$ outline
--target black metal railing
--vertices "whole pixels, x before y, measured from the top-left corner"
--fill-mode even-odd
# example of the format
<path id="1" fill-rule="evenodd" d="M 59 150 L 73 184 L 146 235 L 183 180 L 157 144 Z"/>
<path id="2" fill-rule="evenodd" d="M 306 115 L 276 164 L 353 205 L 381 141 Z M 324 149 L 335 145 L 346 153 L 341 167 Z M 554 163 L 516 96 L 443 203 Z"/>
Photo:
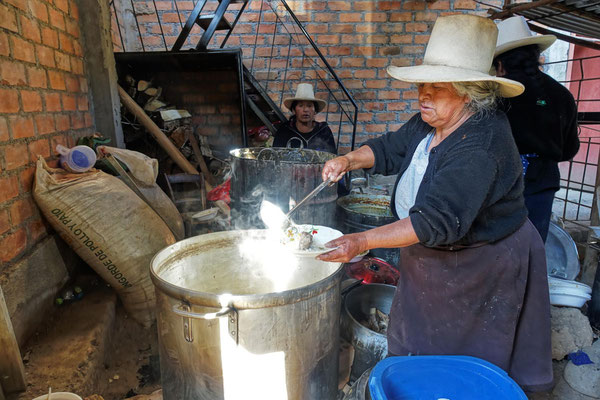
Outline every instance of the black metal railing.
<path id="1" fill-rule="evenodd" d="M 351 94 L 303 25 L 285 0 L 254 0 L 244 13 L 232 11 L 225 16 L 234 21 L 232 31 L 217 31 L 211 39 L 209 46 L 213 48 L 242 48 L 244 64 L 261 88 L 281 110 L 284 97 L 293 97 L 298 83 L 311 83 L 315 89 L 316 96 L 327 101 L 328 105 L 316 118 L 328 122 L 337 140 L 339 154 L 354 150 L 358 112 L 358 106 Z M 112 0 L 110 4 L 113 16 L 113 26 L 115 51 L 163 51 L 171 49 L 196 3 L 172 1 L 172 8 L 164 7 L 169 3 L 162 0 L 160 8 L 155 1 L 121 0 Z M 195 48 L 203 32 L 196 25 L 181 48 L 187 50 Z M 219 1 L 213 0 L 206 3 L 205 10 L 216 9 Z M 245 7 L 244 3 L 236 7 Z"/>

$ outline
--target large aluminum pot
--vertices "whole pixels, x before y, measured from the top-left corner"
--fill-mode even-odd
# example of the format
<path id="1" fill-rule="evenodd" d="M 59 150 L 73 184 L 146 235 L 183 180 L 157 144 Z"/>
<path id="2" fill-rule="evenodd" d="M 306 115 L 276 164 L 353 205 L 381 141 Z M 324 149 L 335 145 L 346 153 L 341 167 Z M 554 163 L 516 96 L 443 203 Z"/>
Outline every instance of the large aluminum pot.
<path id="1" fill-rule="evenodd" d="M 341 328 L 341 335 L 354 346 L 355 354 L 350 376 L 350 382 L 357 380 L 367 369 L 374 367 L 376 363 L 386 357 L 388 352 L 386 335 L 372 330 L 361 323 L 368 320 L 370 309 L 374 307 L 384 313 L 389 314 L 396 288 L 392 285 L 380 284 L 364 284 L 349 291 L 344 300 Z"/>
<path id="2" fill-rule="evenodd" d="M 346 234 L 360 232 L 398 221 L 391 212 L 390 205 L 391 197 L 383 195 L 351 194 L 337 199 L 337 210 L 341 224 L 338 228 Z M 399 265 L 400 259 L 400 248 L 379 248 L 370 250 L 370 254 L 374 256 L 382 259 L 395 266 Z"/>
<path id="3" fill-rule="evenodd" d="M 277 205 L 285 214 L 297 202 L 301 200 L 322 182 L 321 172 L 326 161 L 333 159 L 336 155 L 325 152 L 303 149 L 273 148 L 243 148 L 230 151 L 232 172 L 230 193 L 231 201 L 231 214 L 232 222 L 237 229 L 245 229 L 264 228 L 259 212 L 263 199 Z M 334 226 L 337 194 L 337 189 L 335 185 L 326 188 L 313 199 L 294 212 L 292 219 L 298 224 L 314 224 L 326 226 Z"/>
<path id="4" fill-rule="evenodd" d="M 151 276 L 156 288 L 159 343 L 163 395 L 165 400 L 270 399 L 276 400 L 333 399 L 337 396 L 339 333 L 341 264 L 322 262 L 312 257 L 302 257 L 281 251 L 269 241 L 265 230 L 227 231 L 197 236 L 176 243 L 160 251 L 151 261 Z"/>

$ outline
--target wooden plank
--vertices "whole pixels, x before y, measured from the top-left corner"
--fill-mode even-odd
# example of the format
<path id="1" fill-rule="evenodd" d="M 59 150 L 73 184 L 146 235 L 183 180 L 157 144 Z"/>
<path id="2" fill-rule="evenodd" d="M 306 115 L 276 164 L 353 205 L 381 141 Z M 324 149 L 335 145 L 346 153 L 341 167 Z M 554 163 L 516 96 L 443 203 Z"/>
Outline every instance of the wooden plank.
<path id="1" fill-rule="evenodd" d="M 186 135 L 192 147 L 192 149 L 205 179 L 206 190 L 208 191 L 212 190 L 215 184 L 214 177 L 210 172 L 206 164 L 200 149 L 198 141 L 194 133 L 186 129 Z"/>
<path id="2" fill-rule="evenodd" d="M 185 172 L 191 174 L 200 174 L 193 166 L 181 153 L 164 133 L 160 129 L 144 111 L 127 93 L 122 87 L 118 86 L 119 95 L 122 103 L 130 112 L 136 116 L 138 120 L 154 138 L 158 143 L 167 153 L 176 164 Z"/>
<path id="3" fill-rule="evenodd" d="M 22 360 L 20 352 L 3 294 L 0 286 L 0 386 L 5 393 L 24 391 L 26 387 L 24 366 Z"/>

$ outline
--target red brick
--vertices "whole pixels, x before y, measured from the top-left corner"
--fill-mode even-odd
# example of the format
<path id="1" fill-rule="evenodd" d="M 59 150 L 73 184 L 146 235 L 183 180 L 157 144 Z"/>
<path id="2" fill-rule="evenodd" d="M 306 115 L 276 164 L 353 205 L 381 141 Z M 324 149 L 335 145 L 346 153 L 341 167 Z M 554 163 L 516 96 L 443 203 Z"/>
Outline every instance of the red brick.
<path id="1" fill-rule="evenodd" d="M 402 94 L 398 91 L 379 91 L 378 94 L 378 98 L 381 100 L 399 100 Z"/>
<path id="2" fill-rule="evenodd" d="M 50 84 L 51 89 L 64 90 L 66 89 L 65 78 L 64 73 L 50 70 L 49 69 L 48 73 Z"/>
<path id="3" fill-rule="evenodd" d="M 26 112 L 37 112 L 42 111 L 42 102 L 40 94 L 34 91 L 22 90 L 21 93 L 21 97 L 23 109 Z"/>
<path id="4" fill-rule="evenodd" d="M 304 8 L 305 10 L 309 10 L 320 11 L 325 9 L 328 2 L 324 1 L 312 1 L 310 2 L 305 2 L 304 4 Z"/>
<path id="5" fill-rule="evenodd" d="M 425 50 L 424 46 L 404 46 L 402 49 L 403 53 L 406 54 L 424 54 L 424 50 Z"/>
<path id="6" fill-rule="evenodd" d="M 417 99 L 418 97 L 418 93 L 416 90 L 412 90 L 410 91 L 404 91 L 402 94 L 402 98 L 405 99 Z"/>
<path id="7" fill-rule="evenodd" d="M 6 33 L 2 32 L 0 32 L 0 55 L 3 56 L 9 56 L 10 52 L 8 37 Z"/>
<path id="8" fill-rule="evenodd" d="M 14 89 L 6 89 L 0 88 L 0 113 L 17 113 L 20 109 L 18 97 L 18 91 Z"/>
<path id="9" fill-rule="evenodd" d="M 27 11 L 27 5 L 25 0 L 4 0 L 4 2 L 5 2 L 12 5 L 17 8 L 18 8 L 23 11 Z"/>
<path id="10" fill-rule="evenodd" d="M 49 67 L 55 67 L 54 50 L 48 47 L 38 45 L 37 47 L 36 45 L 36 50 L 38 58 L 39 63 L 44 66 Z"/>
<path id="11" fill-rule="evenodd" d="M 395 1 L 379 1 L 378 8 L 378 9 L 383 10 L 399 10 L 403 9 L 402 1 L 401 0 L 397 0 Z"/>
<path id="12" fill-rule="evenodd" d="M 45 99 L 45 106 L 46 111 L 52 112 L 55 111 L 62 111 L 62 108 L 60 100 L 60 95 L 57 93 L 47 93 L 44 95 Z"/>
<path id="13" fill-rule="evenodd" d="M 425 1 L 421 0 L 415 0 L 413 1 L 408 1 L 403 4 L 403 9 L 406 10 L 424 10 L 425 8 Z"/>
<path id="14" fill-rule="evenodd" d="M 352 4 L 351 6 L 350 2 L 344 1 L 328 1 L 327 4 L 328 9 L 334 11 L 350 11 L 352 8 Z"/>
<path id="15" fill-rule="evenodd" d="M 373 33 L 377 32 L 381 25 L 377 24 L 360 24 L 356 25 L 356 32 L 361 33 Z"/>
<path id="16" fill-rule="evenodd" d="M 345 14 L 329 13 L 316 13 L 318 14 L 314 14 L 313 19 L 314 22 L 326 22 L 326 23 L 330 22 L 334 22 L 338 21 L 338 15 L 343 15 Z M 339 20 L 343 23 L 345 21 Z"/>
<path id="17" fill-rule="evenodd" d="M 81 59 L 76 57 L 71 57 L 71 71 L 76 74 L 80 74 L 79 75 L 83 74 L 83 63 Z"/>
<path id="18" fill-rule="evenodd" d="M 367 22 L 386 22 L 388 19 L 388 15 L 385 13 L 380 12 L 378 13 L 365 13 L 364 16 L 364 21 Z"/>
<path id="19" fill-rule="evenodd" d="M 48 46 L 52 47 L 56 49 L 59 48 L 58 32 L 55 30 L 49 27 L 42 27 L 41 33 L 42 43 Z"/>
<path id="20" fill-rule="evenodd" d="M 35 136 L 35 134 L 32 117 L 23 117 L 17 116 L 15 117 L 10 117 L 9 121 L 12 132 L 12 138 L 15 139 L 30 137 Z"/>
<path id="21" fill-rule="evenodd" d="M 387 47 L 380 47 L 379 50 L 380 55 L 387 56 L 393 55 L 397 55 L 401 53 L 401 48 L 398 46 L 391 46 Z"/>
<path id="22" fill-rule="evenodd" d="M 0 235 L 4 233 L 10 229 L 10 224 L 8 211 L 9 210 L 5 209 L 4 210 L 0 210 Z"/>
<path id="23" fill-rule="evenodd" d="M 346 22 L 362 22 L 363 20 L 363 14 L 361 13 L 344 13 L 339 15 L 339 21 L 343 23 Z"/>
<path id="24" fill-rule="evenodd" d="M 69 71 L 71 70 L 70 63 L 70 57 L 67 55 L 56 50 L 55 54 L 56 66 L 60 69 L 65 71 Z"/>
<path id="25" fill-rule="evenodd" d="M 4 142 L 9 140 L 10 139 L 8 131 L 8 124 L 5 117 L 0 117 L 0 142 Z"/>
<path id="26" fill-rule="evenodd" d="M 63 14 L 59 11 L 58 11 L 51 8 L 49 10 L 49 16 L 50 24 L 55 27 L 59 29 L 64 31 L 65 29 L 65 20 Z"/>
<path id="27" fill-rule="evenodd" d="M 25 230 L 26 229 L 22 228 L 13 233 L 9 234 L 0 241 L 0 261 L 4 262 L 8 262 L 14 259 L 18 256 L 25 250 L 27 243 L 27 235 Z"/>
<path id="28" fill-rule="evenodd" d="M 388 102 L 387 105 L 387 110 L 390 111 L 405 111 L 407 108 L 407 103 L 405 102 Z"/>
<path id="29" fill-rule="evenodd" d="M 341 38 L 337 35 L 318 35 L 318 41 L 319 45 L 336 44 L 338 44 Z"/>
<path id="30" fill-rule="evenodd" d="M 437 13 L 427 12 L 417 12 L 415 15 L 415 21 L 425 21 L 432 22 L 436 20 L 438 16 L 438 14 Z"/>
<path id="31" fill-rule="evenodd" d="M 80 129 L 84 127 L 85 127 L 85 120 L 84 116 L 79 113 L 71 113 L 70 115 L 71 121 L 71 125 L 72 129 Z"/>
<path id="32" fill-rule="evenodd" d="M 373 44 L 388 44 L 389 42 L 389 36 L 387 35 L 368 35 L 367 40 L 368 43 Z"/>
<path id="33" fill-rule="evenodd" d="M 29 237 L 32 242 L 36 242 L 47 233 L 47 226 L 46 228 L 47 223 L 42 219 L 38 217 L 29 222 L 28 225 Z"/>
<path id="34" fill-rule="evenodd" d="M 427 4 L 427 8 L 433 10 L 446 10 L 450 9 L 450 2 L 447 0 L 435 0 L 433 1 L 429 1 Z"/>
<path id="35" fill-rule="evenodd" d="M 70 17 L 77 21 L 79 20 L 79 14 L 78 10 L 77 3 L 73 1 L 70 1 L 70 8 L 71 12 L 70 13 Z"/>
<path id="36" fill-rule="evenodd" d="M 80 79 L 76 77 L 69 75 L 67 75 L 65 79 L 66 81 L 66 88 L 68 92 L 70 92 L 75 93 L 80 92 Z"/>
<path id="37" fill-rule="evenodd" d="M 29 147 L 30 161 L 34 163 L 37 159 L 37 156 L 40 155 L 45 158 L 49 158 L 51 154 L 50 150 L 48 138 L 37 140 L 29 143 Z"/>
<path id="38" fill-rule="evenodd" d="M 472 0 L 455 0 L 454 3 L 454 8 L 455 10 L 464 9 L 472 10 L 476 9 L 476 3 Z"/>
<path id="39" fill-rule="evenodd" d="M 0 84 L 7 85 L 26 85 L 25 70 L 24 65 L 20 63 L 8 61 L 0 61 Z"/>
<path id="40" fill-rule="evenodd" d="M 366 79 L 370 79 L 375 78 L 376 72 L 375 70 L 371 69 L 366 69 L 362 70 L 355 70 L 353 75 L 357 78 Z"/>
<path id="41" fill-rule="evenodd" d="M 331 33 L 353 33 L 355 29 L 355 24 L 334 24 L 329 27 Z M 356 26 L 357 29 L 360 26 Z"/>
<path id="42" fill-rule="evenodd" d="M 28 83 L 29 87 L 39 88 L 43 88 L 47 87 L 47 83 L 46 72 L 44 69 L 40 69 L 35 67 L 27 67 Z"/>
<path id="43" fill-rule="evenodd" d="M 84 123 L 87 128 L 92 127 L 93 123 L 92 122 L 92 118 L 90 113 L 88 112 L 87 111 L 84 115 Z"/>
<path id="44" fill-rule="evenodd" d="M 81 57 L 83 54 L 82 48 L 79 42 L 74 41 L 73 44 L 73 51 L 76 56 Z"/>
<path id="45" fill-rule="evenodd" d="M 48 10 L 46 5 L 43 1 L 39 0 L 29 0 L 29 5 L 33 16 L 39 20 L 46 22 L 48 21 Z"/>
<path id="46" fill-rule="evenodd" d="M 365 85 L 367 88 L 374 89 L 381 89 L 385 88 L 389 86 L 389 84 L 386 80 L 380 79 L 376 79 L 378 80 L 369 80 L 365 81 Z"/>
<path id="47" fill-rule="evenodd" d="M 76 111 L 77 109 L 76 100 L 75 96 L 71 95 L 63 94 L 62 97 L 63 110 L 66 111 Z"/>
<path id="48" fill-rule="evenodd" d="M 83 95 L 81 96 L 79 96 L 77 102 L 77 106 L 78 110 L 83 111 L 87 111 L 89 108 L 89 104 L 87 96 Z"/>
<path id="49" fill-rule="evenodd" d="M 69 14 L 69 4 L 68 0 L 54 0 L 54 5 L 64 13 L 67 14 Z"/>
<path id="50" fill-rule="evenodd" d="M 41 38 L 40 34 L 40 30 L 38 24 L 35 20 L 27 18 L 21 14 L 20 20 L 21 18 L 21 30 L 22 36 L 26 38 L 34 41 L 38 43 L 40 42 Z"/>
<path id="51" fill-rule="evenodd" d="M 24 192 L 30 192 L 33 185 L 33 181 L 35 172 L 35 167 L 31 166 L 33 167 L 30 167 L 20 171 L 19 176 L 19 182 L 20 182 Z"/>
<path id="52" fill-rule="evenodd" d="M 390 22 L 407 22 L 412 21 L 413 15 L 413 13 L 409 12 L 400 12 L 398 13 L 392 13 L 390 16 Z"/>
<path id="53" fill-rule="evenodd" d="M 365 130 L 366 132 L 375 133 L 382 133 L 387 132 L 387 129 L 385 124 L 368 124 L 366 125 L 365 126 Z"/>
<path id="54" fill-rule="evenodd" d="M 8 146 L 4 146 L 4 152 L 5 166 L 7 170 L 13 170 L 25 165 L 29 162 L 27 155 L 27 143 L 13 143 Z"/>
<path id="55" fill-rule="evenodd" d="M 415 34 L 414 39 L 415 44 L 427 44 L 429 40 L 430 36 L 431 35 L 416 35 Z"/>
<path id="56" fill-rule="evenodd" d="M 17 176 L 10 176 L 6 177 L 0 177 L 0 186 L 3 190 L 0 190 L 0 203 L 3 203 L 15 197 L 19 194 L 19 189 L 18 180 Z"/>
<path id="57" fill-rule="evenodd" d="M 328 56 L 329 55 L 350 55 L 352 51 L 350 47 L 334 46 L 336 47 L 330 47 L 326 48 Z"/>
<path id="58" fill-rule="evenodd" d="M 34 45 L 24 40 L 14 36 L 11 37 L 13 53 L 13 57 L 16 59 L 28 62 L 35 63 Z"/>
<path id="59" fill-rule="evenodd" d="M 55 132 L 56 131 L 55 126 L 54 116 L 51 114 L 43 115 L 45 114 L 40 114 L 35 116 L 35 122 L 37 129 L 38 135 L 42 135 Z"/>
<path id="60" fill-rule="evenodd" d="M 407 23 L 406 22 L 405 27 L 406 32 L 425 32 L 429 29 L 427 24 L 423 23 Z"/>
<path id="61" fill-rule="evenodd" d="M 10 206 L 9 210 L 11 221 L 13 227 L 17 227 L 34 214 L 34 205 L 31 199 L 21 199 L 16 201 Z"/>
<path id="62" fill-rule="evenodd" d="M 67 19 L 66 24 L 66 29 L 67 33 L 76 38 L 79 38 L 80 34 L 79 27 L 78 23 Z"/>
<path id="63" fill-rule="evenodd" d="M 56 116 L 56 127 L 57 131 L 66 131 L 70 129 L 71 127 L 69 116 L 61 114 Z"/>
<path id="64" fill-rule="evenodd" d="M 366 66 L 369 67 L 381 68 L 382 67 L 387 66 L 388 62 L 387 58 L 372 58 L 367 60 L 366 61 Z"/>
<path id="65" fill-rule="evenodd" d="M 4 5 L 0 3 L 0 14 L 3 18 L 0 18 L 0 28 L 5 28 L 14 32 L 18 32 L 17 20 L 16 18 L 15 11 Z"/>
<path id="66" fill-rule="evenodd" d="M 403 34 L 401 35 L 392 35 L 390 38 L 390 42 L 393 44 L 411 44 L 413 41 L 413 35 L 409 34 Z"/>

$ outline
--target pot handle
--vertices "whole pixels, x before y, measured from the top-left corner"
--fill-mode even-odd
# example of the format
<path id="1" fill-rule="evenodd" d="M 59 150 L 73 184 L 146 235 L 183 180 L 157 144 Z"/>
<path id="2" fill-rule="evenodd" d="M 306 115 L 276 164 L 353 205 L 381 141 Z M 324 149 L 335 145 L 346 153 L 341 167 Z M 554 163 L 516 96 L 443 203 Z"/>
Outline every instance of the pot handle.
<path id="1" fill-rule="evenodd" d="M 179 305 L 174 305 L 171 310 L 177 315 L 183 318 L 183 332 L 185 340 L 190 343 L 194 341 L 192 326 L 192 319 L 197 319 L 212 320 L 229 314 L 228 319 L 228 329 L 229 333 L 237 345 L 239 340 L 238 327 L 238 313 L 233 307 L 227 306 L 216 312 L 212 313 L 195 313 L 190 311 L 191 309 L 189 305 L 181 302 Z"/>
<path id="2" fill-rule="evenodd" d="M 216 312 L 212 313 L 195 313 L 187 310 L 183 308 L 190 308 L 184 304 L 173 305 L 172 311 L 179 316 L 186 318 L 202 319 L 209 320 L 215 319 L 224 316 L 234 310 L 231 307 L 227 306 Z"/>

